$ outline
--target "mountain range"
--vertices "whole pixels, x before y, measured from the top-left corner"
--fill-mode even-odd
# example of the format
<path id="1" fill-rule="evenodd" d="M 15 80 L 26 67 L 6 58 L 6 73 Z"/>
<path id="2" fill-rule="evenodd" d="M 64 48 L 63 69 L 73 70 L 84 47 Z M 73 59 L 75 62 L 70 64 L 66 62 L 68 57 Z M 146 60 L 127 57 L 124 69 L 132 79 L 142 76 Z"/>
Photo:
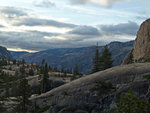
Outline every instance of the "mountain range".
<path id="1" fill-rule="evenodd" d="M 0 46 L 0 59 L 4 58 L 5 59 L 12 59 L 13 58 L 9 51 L 4 47 Z"/>
<path id="2" fill-rule="evenodd" d="M 90 47 L 72 48 L 67 48 L 49 49 L 44 51 L 40 51 L 35 53 L 21 52 L 16 52 L 10 51 L 10 52 L 14 59 L 19 60 L 25 59 L 26 62 L 31 63 L 36 63 L 40 64 L 42 61 L 42 59 L 45 59 L 48 64 L 53 67 L 58 67 L 56 68 L 60 69 L 62 68 L 68 70 L 66 69 L 73 70 L 73 69 L 77 63 L 79 68 L 79 72 L 86 74 L 88 74 L 91 72 L 92 66 L 93 58 L 95 54 L 96 46 L 92 46 Z M 115 41 L 117 42 L 112 42 L 108 44 L 108 47 L 110 51 L 112 54 L 112 59 L 114 60 L 113 64 L 114 66 L 119 65 L 124 57 L 132 50 L 134 41 L 124 42 L 119 42 Z M 100 54 L 101 55 L 104 49 L 104 46 L 99 46 L 99 50 Z"/>

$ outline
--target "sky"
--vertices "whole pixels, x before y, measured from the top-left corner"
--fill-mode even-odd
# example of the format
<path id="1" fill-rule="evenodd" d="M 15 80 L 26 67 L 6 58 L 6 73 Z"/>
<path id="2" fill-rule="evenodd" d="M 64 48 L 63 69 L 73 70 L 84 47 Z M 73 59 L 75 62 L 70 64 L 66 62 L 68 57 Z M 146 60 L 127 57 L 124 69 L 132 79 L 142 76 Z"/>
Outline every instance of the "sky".
<path id="1" fill-rule="evenodd" d="M 97 41 L 100 45 L 104 45 L 113 41 L 119 41 L 123 42 L 133 40 L 136 38 L 136 35 L 141 23 L 149 18 L 150 12 L 149 8 L 150 4 L 150 0 L 0 0 L 0 46 L 4 46 L 9 50 L 18 51 L 22 51 L 35 52 L 55 48 L 71 48 L 91 46 L 96 45 Z"/>

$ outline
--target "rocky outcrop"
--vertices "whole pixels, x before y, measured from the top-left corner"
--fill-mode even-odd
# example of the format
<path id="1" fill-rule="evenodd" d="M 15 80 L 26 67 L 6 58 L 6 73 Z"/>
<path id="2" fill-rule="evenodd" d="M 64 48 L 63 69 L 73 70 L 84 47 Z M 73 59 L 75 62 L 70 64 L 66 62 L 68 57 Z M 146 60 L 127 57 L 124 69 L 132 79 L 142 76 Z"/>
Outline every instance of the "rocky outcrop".
<path id="1" fill-rule="evenodd" d="M 149 57 L 150 55 L 150 19 L 149 19 L 145 21 L 141 24 L 141 25 L 139 30 L 137 34 L 137 37 L 134 43 L 133 59 L 135 62 L 141 61 L 145 58 Z"/>
<path id="2" fill-rule="evenodd" d="M 110 109 L 115 107 L 117 102 L 119 101 L 120 94 L 132 88 L 137 95 L 141 98 L 146 99 L 146 95 L 148 91 L 149 86 L 149 82 L 142 76 L 149 75 L 150 73 L 150 63 L 137 63 L 135 64 L 124 65 L 120 66 L 111 68 L 104 71 L 98 72 L 81 78 L 61 86 L 50 91 L 37 97 L 31 98 L 33 104 L 46 111 L 46 112 L 43 113 L 110 113 Z M 97 95 L 96 91 L 90 90 L 95 86 L 96 82 L 97 81 L 109 81 L 115 86 L 117 90 L 115 91 L 110 92 L 101 96 Z M 47 112 L 46 110 L 45 108 L 47 108 Z"/>
<path id="3" fill-rule="evenodd" d="M 134 42 L 134 46 L 132 51 L 128 53 L 124 59 L 122 60 L 122 64 L 128 64 L 136 62 L 150 62 L 150 19 L 149 19 L 145 21 L 141 24 L 139 31 L 137 32 L 137 36 Z"/>

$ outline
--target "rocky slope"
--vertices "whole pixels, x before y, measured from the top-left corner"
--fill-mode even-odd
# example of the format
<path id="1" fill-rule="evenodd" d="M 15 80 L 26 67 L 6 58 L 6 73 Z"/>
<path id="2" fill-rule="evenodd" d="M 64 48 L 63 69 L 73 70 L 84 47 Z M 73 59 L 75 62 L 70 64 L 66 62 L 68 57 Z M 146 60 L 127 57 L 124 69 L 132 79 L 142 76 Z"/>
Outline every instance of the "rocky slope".
<path id="1" fill-rule="evenodd" d="M 18 88 L 20 80 L 21 79 L 23 78 L 21 72 L 20 72 L 23 66 L 25 70 L 26 79 L 27 79 L 29 84 L 31 87 L 31 96 L 38 95 L 40 91 L 40 89 L 42 77 L 40 73 L 40 68 L 38 65 L 34 64 L 26 64 L 22 65 L 21 62 L 17 62 L 15 63 L 12 61 L 8 60 L 1 60 L 0 58 L 0 63 L 1 65 L 1 61 L 6 62 L 8 63 L 0 66 L 0 113 L 9 113 L 14 113 L 15 108 L 18 104 L 19 98 L 17 98 L 18 90 L 19 90 Z M 48 76 L 49 76 L 48 81 L 49 81 L 48 88 L 47 92 L 48 91 L 52 89 L 60 86 L 71 81 L 73 76 L 73 74 L 57 72 L 50 70 L 49 69 Z M 31 69 L 33 70 L 32 75 L 30 70 Z M 3 108 L 3 112 L 2 112 L 2 108 Z M 37 112 L 32 112 L 35 113 Z"/>
<path id="2" fill-rule="evenodd" d="M 78 64 L 79 68 L 79 71 L 86 74 L 91 72 L 92 66 L 93 56 L 95 55 L 95 51 L 96 47 L 94 46 L 90 47 L 76 48 L 68 48 L 54 49 L 50 49 L 45 51 L 41 51 L 36 53 L 31 53 L 15 52 L 11 52 L 11 53 L 15 59 L 21 60 L 24 59 L 28 62 L 32 62 L 41 63 L 41 61 L 44 57 L 45 58 L 47 63 L 52 66 L 55 67 L 67 69 L 73 69 L 76 64 Z M 129 41 L 131 42 L 124 42 L 126 43 L 118 42 L 113 42 L 108 45 L 109 49 L 112 53 L 112 57 L 114 60 L 114 65 L 119 65 L 124 57 L 133 47 L 133 41 Z M 102 52 L 104 48 L 105 47 L 101 46 L 99 48 L 100 54 L 102 54 Z"/>
<path id="3" fill-rule="evenodd" d="M 114 107 L 116 102 L 118 102 L 121 93 L 126 91 L 131 88 L 132 88 L 136 95 L 140 97 L 141 98 L 146 99 L 146 93 L 148 92 L 149 82 L 142 76 L 149 75 L 150 75 L 150 63 L 138 63 L 136 64 L 124 65 L 111 68 L 104 71 L 98 72 L 82 78 L 61 86 L 50 91 L 37 97 L 31 98 L 33 105 L 35 105 L 46 111 L 43 113 L 110 113 L 110 109 Z M 111 92 L 111 90 L 108 94 L 104 94 L 100 96 L 98 95 L 96 89 L 95 91 L 91 90 L 96 85 L 96 81 L 110 81 L 116 89 L 116 90 Z"/>
<path id="4" fill-rule="evenodd" d="M 6 51 L 8 50 L 4 47 L 0 46 L 0 60 L 1 58 L 8 59 L 12 59 L 12 57 L 9 51 Z"/>

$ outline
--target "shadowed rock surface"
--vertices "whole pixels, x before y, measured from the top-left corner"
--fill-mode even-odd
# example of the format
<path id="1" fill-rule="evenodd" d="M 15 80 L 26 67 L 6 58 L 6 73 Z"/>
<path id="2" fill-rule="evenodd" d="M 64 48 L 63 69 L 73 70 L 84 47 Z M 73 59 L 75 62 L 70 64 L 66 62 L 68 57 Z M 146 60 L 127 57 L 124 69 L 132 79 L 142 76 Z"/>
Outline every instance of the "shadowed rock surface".
<path id="1" fill-rule="evenodd" d="M 111 108 L 115 107 L 115 103 L 119 101 L 120 94 L 132 88 L 136 95 L 140 97 L 141 98 L 146 99 L 146 95 L 148 91 L 149 85 L 149 84 L 148 80 L 144 79 L 143 76 L 145 75 L 149 75 L 150 73 L 150 63 L 136 63 L 134 64 L 124 65 L 115 67 L 99 72 L 90 75 L 73 81 L 52 90 L 39 96 L 32 98 L 31 99 L 33 103 L 33 106 L 36 102 L 36 105 L 43 109 L 47 108 L 46 112 L 44 113 L 110 113 L 110 108 Z M 91 89 L 95 86 L 96 82 L 97 81 L 109 81 L 116 87 L 116 91 L 110 91 L 109 93 L 99 96 L 96 91 L 92 91 Z"/>

